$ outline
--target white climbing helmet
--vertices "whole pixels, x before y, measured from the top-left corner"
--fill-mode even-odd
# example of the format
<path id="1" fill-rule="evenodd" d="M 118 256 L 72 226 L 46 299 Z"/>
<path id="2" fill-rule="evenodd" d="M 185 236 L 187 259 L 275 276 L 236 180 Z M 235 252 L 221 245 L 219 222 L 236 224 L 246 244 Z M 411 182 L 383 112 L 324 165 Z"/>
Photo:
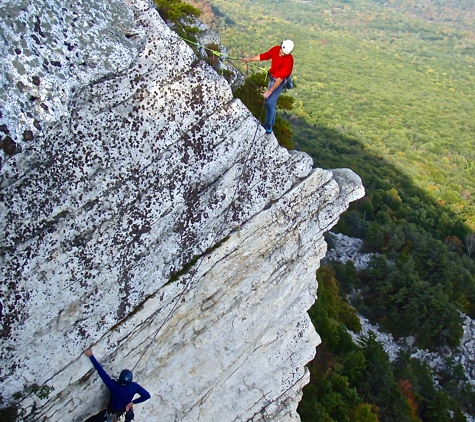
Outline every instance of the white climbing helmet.
<path id="1" fill-rule="evenodd" d="M 287 39 L 282 42 L 281 47 L 284 54 L 290 54 L 292 51 L 294 47 L 294 43 L 292 40 L 288 39 Z"/>

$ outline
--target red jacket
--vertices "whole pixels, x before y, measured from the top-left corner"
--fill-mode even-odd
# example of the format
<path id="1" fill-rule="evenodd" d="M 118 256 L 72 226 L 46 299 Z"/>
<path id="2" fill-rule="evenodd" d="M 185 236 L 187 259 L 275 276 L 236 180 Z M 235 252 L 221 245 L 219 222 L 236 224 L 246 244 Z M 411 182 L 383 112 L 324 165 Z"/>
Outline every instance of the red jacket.
<path id="1" fill-rule="evenodd" d="M 265 53 L 260 54 L 260 61 L 271 60 L 271 67 L 269 71 L 271 75 L 275 78 L 279 78 L 284 79 L 291 75 L 293 68 L 293 57 L 291 54 L 282 56 L 278 56 L 281 48 L 279 45 L 273 47 Z"/>

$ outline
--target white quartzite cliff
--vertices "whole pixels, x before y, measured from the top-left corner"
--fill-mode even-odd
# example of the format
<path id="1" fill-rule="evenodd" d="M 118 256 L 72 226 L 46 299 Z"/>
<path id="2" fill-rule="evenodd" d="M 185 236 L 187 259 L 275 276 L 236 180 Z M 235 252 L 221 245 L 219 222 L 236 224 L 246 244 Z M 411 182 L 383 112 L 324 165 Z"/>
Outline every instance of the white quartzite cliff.
<path id="1" fill-rule="evenodd" d="M 87 1 L 34 0 L 19 2 L 1 2 L 2 74 L 0 130 L 2 147 L 0 218 L 1 230 L 1 407 L 11 406 L 19 411 L 18 420 L 45 421 L 81 421 L 105 405 L 107 393 L 82 350 L 90 345 L 108 372 L 115 376 L 123 367 L 134 368 L 135 379 L 150 391 L 153 399 L 136 407 L 137 421 L 198 421 L 299 420 L 295 409 L 308 376 L 304 366 L 313 356 L 319 340 L 306 313 L 316 298 L 315 272 L 326 249 L 322 234 L 333 226 L 349 202 L 364 195 L 360 179 L 349 170 L 314 170 L 309 156 L 280 148 L 273 136 L 266 136 L 256 120 L 232 94 L 227 82 L 204 63 L 163 23 L 155 9 L 146 1 Z"/>

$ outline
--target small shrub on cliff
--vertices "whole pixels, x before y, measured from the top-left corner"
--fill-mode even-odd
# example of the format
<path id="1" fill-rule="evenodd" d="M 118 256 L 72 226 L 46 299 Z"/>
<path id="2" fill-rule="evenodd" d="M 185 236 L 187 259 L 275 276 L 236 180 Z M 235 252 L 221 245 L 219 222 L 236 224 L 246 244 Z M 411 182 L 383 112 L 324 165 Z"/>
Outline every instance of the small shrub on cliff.
<path id="1" fill-rule="evenodd" d="M 212 52 L 215 52 L 220 53 L 220 47 L 218 44 L 214 43 L 209 43 L 211 44 L 206 45 L 206 56 L 204 59 L 207 63 L 211 65 L 217 72 L 219 71 L 221 66 L 219 57 Z"/>
<path id="2" fill-rule="evenodd" d="M 154 0 L 159 13 L 163 19 L 168 23 L 179 36 L 186 40 L 192 41 L 193 43 L 197 42 L 197 36 L 200 31 L 197 27 L 193 26 L 195 18 L 200 17 L 200 11 L 191 5 L 179 0 Z M 196 54 L 198 53 L 195 45 L 191 44 L 191 45 Z"/>
<path id="3" fill-rule="evenodd" d="M 202 31 L 196 26 L 199 23 L 196 18 L 201 17 L 201 13 L 199 9 L 190 4 L 184 2 L 180 0 L 154 0 L 158 11 L 161 16 L 167 23 L 193 50 L 198 57 L 206 62 L 210 65 L 230 82 L 235 78 L 234 72 L 227 69 L 223 66 L 220 56 L 221 48 L 217 43 L 211 43 L 202 48 L 204 46 L 199 46 L 199 35 Z"/>
<path id="4" fill-rule="evenodd" d="M 25 416 L 25 410 L 19 407 L 18 403 L 25 398 L 33 395 L 37 397 L 42 400 L 46 400 L 49 396 L 52 391 L 54 391 L 54 387 L 46 385 L 39 385 L 35 383 L 29 385 L 25 385 L 23 391 L 19 391 L 13 394 L 13 398 L 16 402 L 7 407 L 0 408 L 0 422 L 14 422 L 20 420 L 24 420 Z M 5 400 L 0 394 L 0 407 L 5 406 Z"/>
<path id="5" fill-rule="evenodd" d="M 1 409 L 0 410 L 0 420 L 4 422 L 13 422 L 17 421 L 19 416 L 18 407 L 16 406 L 9 406 L 9 407 Z"/>
<path id="6" fill-rule="evenodd" d="M 192 19 L 197 17 L 200 15 L 200 11 L 196 8 L 191 5 L 184 2 L 180 0 L 154 0 L 158 10 L 160 14 L 164 20 L 169 21 L 175 24 L 180 24 L 180 21 L 184 21 L 190 23 Z"/>

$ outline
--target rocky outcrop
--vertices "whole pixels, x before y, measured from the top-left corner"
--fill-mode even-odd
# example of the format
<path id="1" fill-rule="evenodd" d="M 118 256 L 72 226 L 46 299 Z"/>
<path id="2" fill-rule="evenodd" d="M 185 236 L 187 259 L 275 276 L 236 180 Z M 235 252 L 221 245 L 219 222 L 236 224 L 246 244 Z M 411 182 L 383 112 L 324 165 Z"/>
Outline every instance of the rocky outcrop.
<path id="1" fill-rule="evenodd" d="M 447 347 L 435 352 L 416 348 L 414 344 L 416 340 L 412 335 L 395 341 L 392 334 L 380 330 L 379 324 L 371 324 L 369 320 L 361 315 L 358 315 L 362 329 L 358 334 L 348 330 L 355 344 L 359 343 L 363 337 L 368 337 L 372 333 L 380 343 L 391 361 L 395 361 L 401 352 L 409 353 L 411 357 L 426 362 L 434 373 L 433 379 L 435 387 L 440 388 L 439 376 L 450 370 L 449 365 L 460 365 L 464 375 L 459 377 L 458 388 L 462 390 L 469 385 L 473 389 L 475 385 L 475 322 L 467 315 L 462 315 L 464 321 L 463 328 L 463 335 L 460 341 L 460 346 L 453 350 Z M 360 252 L 362 240 L 341 234 L 330 233 L 329 235 L 334 246 L 325 256 L 325 261 L 333 260 L 345 263 L 351 260 L 358 270 L 364 270 L 374 254 Z M 475 422 L 475 416 L 464 414 L 468 422 Z M 355 289 L 354 296 L 358 293 Z M 350 294 L 347 298 L 351 300 Z"/>
<path id="2" fill-rule="evenodd" d="M 326 249 L 322 234 L 333 226 L 349 202 L 364 195 L 360 179 L 352 171 L 313 169 L 309 156 L 281 148 L 274 137 L 266 135 L 259 124 L 233 95 L 226 81 L 194 56 L 190 48 L 170 31 L 147 1 L 91 1 L 86 5 L 33 0 L 9 9 L 2 26 L 4 47 L 2 106 L 3 150 L 0 211 L 2 228 L 1 366 L 2 404 L 18 411 L 17 419 L 40 421 L 83 420 L 106 404 L 107 395 L 82 350 L 91 344 L 97 357 L 112 375 L 125 367 L 134 368 L 135 378 L 151 392 L 152 400 L 136 408 L 137 419 L 166 421 L 297 420 L 296 408 L 303 385 L 309 380 L 304 365 L 312 358 L 319 340 L 306 313 L 316 298 L 315 272 Z M 97 57 L 87 61 L 84 73 L 74 57 Z M 18 40 L 23 47 L 20 54 L 13 47 Z"/>
<path id="3" fill-rule="evenodd" d="M 361 247 L 363 242 L 362 239 L 349 237 L 340 233 L 329 233 L 330 238 L 333 245 L 326 255 L 325 259 L 329 261 L 334 260 L 343 263 L 350 261 L 352 262 L 357 270 L 361 270 L 366 268 L 371 259 L 376 254 L 370 253 L 361 253 Z"/>

